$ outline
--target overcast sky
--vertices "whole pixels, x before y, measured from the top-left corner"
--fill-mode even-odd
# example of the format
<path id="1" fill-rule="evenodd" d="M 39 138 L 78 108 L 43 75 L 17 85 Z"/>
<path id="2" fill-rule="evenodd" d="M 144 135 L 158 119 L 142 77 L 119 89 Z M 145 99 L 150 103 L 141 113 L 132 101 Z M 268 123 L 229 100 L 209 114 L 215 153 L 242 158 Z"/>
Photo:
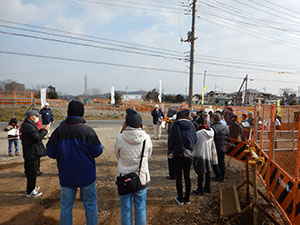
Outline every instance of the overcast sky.
<path id="1" fill-rule="evenodd" d="M 190 48 L 189 43 L 181 42 L 180 39 L 186 39 L 187 33 L 191 28 L 191 16 L 187 9 L 192 1 L 184 0 L 91 0 L 84 1 L 71 0 L 0 0 L 0 80 L 11 79 L 24 84 L 28 89 L 40 84 L 53 85 L 60 92 L 70 94 L 82 94 L 84 90 L 84 75 L 88 76 L 88 89 L 98 88 L 103 93 L 109 92 L 111 85 L 117 90 L 150 90 L 158 87 L 161 78 L 164 94 L 177 93 L 186 94 L 188 90 L 189 74 L 189 62 L 184 60 Z M 248 81 L 248 87 L 263 91 L 279 94 L 281 88 L 291 88 L 297 91 L 300 84 L 300 41 L 300 0 L 197 0 L 196 38 L 195 51 L 196 57 L 194 85 L 194 93 L 201 93 L 203 84 L 203 72 L 207 71 L 206 85 L 207 91 L 214 90 L 228 92 L 237 91 L 247 73 L 252 81 Z M 17 53 L 89 61 L 89 63 L 6 54 L 2 52 Z M 181 71 L 181 73 L 116 66 L 120 64 L 138 67 Z M 57 30 L 85 35 L 81 36 L 68 33 L 59 33 Z M 124 48 L 126 43 L 133 44 L 131 48 Z M 44 30 L 40 27 L 56 30 Z M 145 50 L 146 46 L 152 47 Z"/>

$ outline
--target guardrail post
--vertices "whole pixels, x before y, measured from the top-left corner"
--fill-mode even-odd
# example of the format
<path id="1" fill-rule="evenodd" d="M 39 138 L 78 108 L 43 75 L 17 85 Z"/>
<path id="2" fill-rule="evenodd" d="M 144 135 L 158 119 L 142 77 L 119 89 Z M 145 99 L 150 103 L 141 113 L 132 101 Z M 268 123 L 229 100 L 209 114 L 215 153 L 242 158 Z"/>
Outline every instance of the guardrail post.
<path id="1" fill-rule="evenodd" d="M 296 203 L 298 191 L 298 187 L 299 179 L 298 181 L 299 173 L 299 167 L 300 149 L 300 116 L 299 114 L 298 123 L 298 136 L 297 149 L 296 164 L 295 173 L 295 177 L 293 189 L 294 194 L 293 205 L 293 209 L 291 222 L 292 221 L 294 225 L 295 223 L 295 219 L 296 207 Z"/>

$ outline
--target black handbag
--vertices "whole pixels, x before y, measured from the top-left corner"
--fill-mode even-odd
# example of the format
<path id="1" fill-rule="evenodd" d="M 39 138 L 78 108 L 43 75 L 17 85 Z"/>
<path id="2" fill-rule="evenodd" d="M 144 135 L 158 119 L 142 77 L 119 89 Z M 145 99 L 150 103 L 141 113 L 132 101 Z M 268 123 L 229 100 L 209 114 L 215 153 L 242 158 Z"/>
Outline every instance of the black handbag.
<path id="1" fill-rule="evenodd" d="M 141 168 L 144 152 L 145 148 L 145 144 L 146 140 L 144 140 L 143 145 L 141 156 L 141 158 L 138 173 L 134 172 L 129 173 L 122 176 L 121 175 L 116 178 L 116 184 L 118 188 L 118 194 L 120 195 L 124 195 L 136 192 L 137 191 L 144 187 L 141 183 L 140 180 L 139 176 Z"/>
<path id="2" fill-rule="evenodd" d="M 35 146 L 36 150 L 36 154 L 38 157 L 42 157 L 46 156 L 46 148 L 42 145 L 44 144 L 37 144 L 36 148 Z"/>
<path id="3" fill-rule="evenodd" d="M 191 160 L 195 159 L 194 158 L 194 152 L 191 150 L 184 147 L 183 144 L 182 138 L 181 131 L 179 127 L 180 126 L 177 126 L 179 135 L 179 139 L 181 146 L 182 151 L 181 154 L 182 157 L 189 158 Z"/>

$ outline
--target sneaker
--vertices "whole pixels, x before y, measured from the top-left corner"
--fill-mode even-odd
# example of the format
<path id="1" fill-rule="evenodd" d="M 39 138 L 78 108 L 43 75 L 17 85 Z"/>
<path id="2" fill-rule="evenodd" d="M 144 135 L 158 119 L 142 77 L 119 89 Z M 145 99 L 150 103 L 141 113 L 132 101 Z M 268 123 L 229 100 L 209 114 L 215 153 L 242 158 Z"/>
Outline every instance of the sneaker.
<path id="1" fill-rule="evenodd" d="M 36 186 L 34 190 L 39 191 L 40 190 L 40 186 Z"/>
<path id="2" fill-rule="evenodd" d="M 34 190 L 39 191 L 40 190 L 40 186 L 36 186 Z M 25 194 L 27 194 L 27 191 L 25 191 Z"/>
<path id="3" fill-rule="evenodd" d="M 21 154 L 18 152 L 16 152 L 15 155 L 18 156 Z"/>
<path id="4" fill-rule="evenodd" d="M 13 157 L 13 153 L 9 153 L 9 157 Z"/>
<path id="5" fill-rule="evenodd" d="M 176 197 L 175 200 L 178 204 L 179 205 L 181 206 L 185 203 L 183 201 L 178 198 L 180 197 Z"/>
<path id="6" fill-rule="evenodd" d="M 190 205 L 191 204 L 190 200 L 186 201 L 185 199 L 184 204 L 186 205 Z"/>
<path id="7" fill-rule="evenodd" d="M 26 197 L 29 198 L 38 197 L 42 195 L 42 192 L 38 192 L 36 189 L 36 187 L 30 194 L 26 194 Z"/>

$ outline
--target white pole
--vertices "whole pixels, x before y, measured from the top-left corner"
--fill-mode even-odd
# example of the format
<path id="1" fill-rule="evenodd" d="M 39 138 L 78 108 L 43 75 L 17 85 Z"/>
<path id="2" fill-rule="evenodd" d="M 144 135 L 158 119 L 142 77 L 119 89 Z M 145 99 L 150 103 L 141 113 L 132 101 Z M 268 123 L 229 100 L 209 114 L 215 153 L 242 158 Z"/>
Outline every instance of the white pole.
<path id="1" fill-rule="evenodd" d="M 162 80 L 159 80 L 159 94 L 158 99 L 161 104 L 162 102 Z"/>

